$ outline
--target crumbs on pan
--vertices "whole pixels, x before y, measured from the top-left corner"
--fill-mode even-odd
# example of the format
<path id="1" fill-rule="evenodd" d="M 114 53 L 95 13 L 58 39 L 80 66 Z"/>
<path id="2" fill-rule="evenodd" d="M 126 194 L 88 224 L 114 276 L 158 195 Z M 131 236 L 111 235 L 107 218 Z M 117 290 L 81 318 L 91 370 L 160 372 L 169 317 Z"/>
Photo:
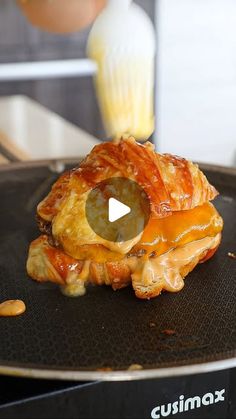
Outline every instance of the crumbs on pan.
<path id="1" fill-rule="evenodd" d="M 156 327 L 156 323 L 154 322 L 150 322 L 149 325 L 150 328 L 152 328 Z"/>
<path id="2" fill-rule="evenodd" d="M 230 258 L 235 259 L 236 259 L 236 254 L 232 252 L 228 252 L 228 254 L 227 254 Z"/>
<path id="3" fill-rule="evenodd" d="M 132 371 L 141 370 L 143 369 L 143 366 L 139 364 L 131 364 L 127 369 L 128 371 Z"/>
<path id="4" fill-rule="evenodd" d="M 162 330 L 161 333 L 162 334 L 168 335 L 169 336 L 177 334 L 176 333 L 176 331 L 171 329 L 164 329 L 166 330 Z"/>

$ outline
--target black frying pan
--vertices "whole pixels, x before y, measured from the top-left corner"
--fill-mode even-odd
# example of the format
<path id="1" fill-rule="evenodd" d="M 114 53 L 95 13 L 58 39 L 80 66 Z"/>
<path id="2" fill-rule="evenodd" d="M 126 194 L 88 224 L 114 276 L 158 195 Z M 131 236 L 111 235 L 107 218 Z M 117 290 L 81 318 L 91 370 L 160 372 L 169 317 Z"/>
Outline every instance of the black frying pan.
<path id="1" fill-rule="evenodd" d="M 214 202 L 225 221 L 223 241 L 216 255 L 209 261 L 196 267 L 194 271 L 188 275 L 184 289 L 176 294 L 165 293 L 155 299 L 148 301 L 139 301 L 130 288 L 115 292 L 109 287 L 91 287 L 85 297 L 74 299 L 64 297 L 56 286 L 49 284 L 38 284 L 27 277 L 25 266 L 29 242 L 39 235 L 35 220 L 35 208 L 57 177 L 49 168 L 49 163 L 39 163 L 16 164 L 0 168 L 0 300 L 20 298 L 26 302 L 27 312 L 18 318 L 0 318 L 0 372 L 4 374 L 14 374 L 35 377 L 91 380 L 92 379 L 128 379 L 158 377 L 201 372 L 236 366 L 236 310 L 235 306 L 236 286 L 236 260 L 231 259 L 227 254 L 236 251 L 236 170 L 219 168 L 208 166 L 203 167 L 210 180 L 222 194 Z M 128 369 L 133 364 L 139 364 L 139 370 Z M 168 334 L 165 330 L 172 330 L 175 334 Z"/>

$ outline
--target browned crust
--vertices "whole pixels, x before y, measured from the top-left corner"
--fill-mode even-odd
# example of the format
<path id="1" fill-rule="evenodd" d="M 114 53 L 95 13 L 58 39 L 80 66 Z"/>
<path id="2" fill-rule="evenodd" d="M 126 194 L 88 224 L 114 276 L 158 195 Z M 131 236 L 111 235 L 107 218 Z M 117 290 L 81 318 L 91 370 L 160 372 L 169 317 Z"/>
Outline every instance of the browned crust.
<path id="1" fill-rule="evenodd" d="M 144 144 L 137 143 L 131 136 L 129 139 L 122 139 L 118 142 L 106 142 L 95 146 L 91 152 L 81 164 L 80 167 L 73 170 L 62 175 L 53 186 L 51 191 L 47 197 L 38 205 L 38 214 L 47 221 L 51 221 L 60 209 L 60 205 L 66 197 L 68 192 L 73 191 L 79 195 L 92 188 L 98 183 L 105 179 L 115 176 L 122 176 L 135 180 L 145 191 L 150 200 L 153 215 L 158 218 L 170 215 L 172 211 L 188 210 L 205 202 L 213 199 L 217 194 L 216 189 L 210 185 L 206 178 L 196 165 L 182 158 L 168 154 L 161 154 L 155 153 L 152 145 L 148 142 Z"/>

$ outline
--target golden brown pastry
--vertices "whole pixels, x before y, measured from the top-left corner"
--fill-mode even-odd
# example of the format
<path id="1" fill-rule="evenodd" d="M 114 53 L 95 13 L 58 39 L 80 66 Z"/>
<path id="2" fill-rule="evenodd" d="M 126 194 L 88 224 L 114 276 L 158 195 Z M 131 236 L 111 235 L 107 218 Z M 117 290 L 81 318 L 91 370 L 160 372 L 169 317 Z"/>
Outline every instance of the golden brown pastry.
<path id="1" fill-rule="evenodd" d="M 184 285 L 183 279 L 197 264 L 212 256 L 219 245 L 223 226 L 222 219 L 214 207 L 209 201 L 215 198 L 217 192 L 196 165 L 182 158 L 166 154 L 157 154 L 149 142 L 141 145 L 132 138 L 115 142 L 103 143 L 95 147 L 80 166 L 62 175 L 54 185 L 48 196 L 38 205 L 37 212 L 39 227 L 43 234 L 30 245 L 27 267 L 30 276 L 39 281 L 51 281 L 62 285 L 68 295 L 83 294 L 86 283 L 111 285 L 114 290 L 132 284 L 137 297 L 142 298 L 156 297 L 163 290 L 174 292 L 181 290 Z M 87 221 L 84 208 L 89 191 L 101 181 L 115 176 L 128 178 L 137 182 L 145 191 L 150 201 L 151 213 L 149 221 L 142 234 L 126 242 L 111 242 L 100 237 L 91 228 Z"/>
<path id="2" fill-rule="evenodd" d="M 54 185 L 50 193 L 38 206 L 38 214 L 45 220 L 51 221 L 59 211 L 66 197 L 73 191 L 79 196 L 92 188 L 98 183 L 105 179 L 116 176 L 122 176 L 133 180 L 140 184 L 150 198 L 153 214 L 157 218 L 170 215 L 172 211 L 187 210 L 215 198 L 217 193 L 214 187 L 210 185 L 204 175 L 195 164 L 182 158 L 168 154 L 161 154 L 155 153 L 153 145 L 149 142 L 142 144 L 137 143 L 133 137 L 123 140 L 121 139 L 118 143 L 112 142 L 102 143 L 94 147 L 91 152 L 80 165 L 80 167 L 72 170 L 62 175 Z"/>

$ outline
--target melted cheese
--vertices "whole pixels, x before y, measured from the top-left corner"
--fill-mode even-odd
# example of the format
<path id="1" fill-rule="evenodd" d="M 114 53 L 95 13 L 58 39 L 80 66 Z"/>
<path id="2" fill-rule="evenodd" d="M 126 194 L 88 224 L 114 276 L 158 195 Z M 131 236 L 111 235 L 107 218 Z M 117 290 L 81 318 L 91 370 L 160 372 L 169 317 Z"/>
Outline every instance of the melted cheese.
<path id="1" fill-rule="evenodd" d="M 140 240 L 141 234 L 130 240 L 122 242 L 114 242 L 104 239 L 96 234 L 90 226 L 86 217 L 86 202 L 89 192 L 79 195 L 72 191 L 61 207 L 60 211 L 53 220 L 52 227 L 53 236 L 62 247 L 67 254 L 77 259 L 88 259 L 91 257 L 93 252 L 96 259 L 97 245 L 101 245 L 100 252 L 103 252 L 104 256 L 108 257 L 107 249 L 112 252 L 116 253 L 117 255 L 110 256 L 110 260 L 117 260 L 130 251 L 131 248 Z M 103 219 L 100 209 L 98 212 L 94 211 L 94 217 L 97 213 L 97 224 L 101 223 L 101 231 L 103 226 Z M 81 246 L 87 246 L 87 250 L 90 254 L 86 253 L 86 248 Z M 88 248 L 88 246 L 96 246 L 93 248 Z M 104 205 L 104 214 L 106 210 Z M 81 258 L 81 252 L 84 256 Z"/>
<path id="2" fill-rule="evenodd" d="M 160 256 L 146 260 L 141 258 L 135 257 L 125 259 L 131 271 L 131 278 L 133 287 L 138 295 L 145 299 L 145 292 L 157 295 L 163 290 L 174 292 L 180 291 L 184 285 L 184 278 L 195 266 L 199 262 L 199 258 L 206 252 L 217 247 L 220 240 L 220 233 L 213 237 L 207 237 L 192 242 L 171 250 Z M 62 291 L 65 295 L 73 297 L 84 295 L 86 291 L 85 287 L 86 283 L 90 278 L 89 271 L 90 260 L 87 263 L 80 275 L 76 275 L 67 279 L 68 285 L 62 287 Z M 104 281 L 109 286 L 109 282 Z"/>
<path id="3" fill-rule="evenodd" d="M 164 289 L 170 292 L 175 292 L 179 291 L 183 288 L 184 284 L 183 278 L 191 271 L 198 262 L 200 257 L 204 252 L 214 248 L 218 245 L 220 239 L 219 234 L 214 237 L 208 237 L 192 242 L 171 250 L 168 252 L 155 258 L 151 258 L 145 261 L 139 261 L 132 275 L 133 288 L 140 288 L 144 293 L 147 288 L 154 287 L 161 290 Z"/>
<path id="4" fill-rule="evenodd" d="M 134 253 L 145 250 L 147 259 L 151 253 L 155 252 L 155 256 L 162 254 L 171 249 L 202 238 L 208 236 L 215 236 L 218 232 L 222 230 L 223 223 L 222 219 L 212 204 L 208 203 L 187 211 L 180 211 L 174 212 L 171 216 L 159 219 L 151 219 L 142 234 L 134 239 L 123 243 L 118 243 L 107 241 L 96 235 L 87 222 L 85 214 L 85 206 L 86 194 L 84 194 L 82 199 L 78 200 L 76 196 L 72 194 L 63 207 L 53 223 L 53 234 L 56 239 L 61 245 L 67 254 L 79 260 L 90 260 L 101 263 L 109 261 L 117 261 L 122 259 L 127 252 Z"/>
<path id="5" fill-rule="evenodd" d="M 69 271 L 66 280 L 66 285 L 61 286 L 62 293 L 67 296 L 72 297 L 76 297 L 85 295 L 86 291 L 86 287 L 85 286 L 86 282 L 89 278 L 89 274 L 90 260 L 86 260 L 84 263 L 82 270 L 78 273 L 74 271 Z"/>
<path id="6" fill-rule="evenodd" d="M 223 221 L 214 206 L 210 203 L 205 203 L 204 205 L 196 207 L 191 210 L 174 212 L 171 216 L 160 219 L 151 219 L 144 231 L 139 243 L 132 249 L 132 253 L 141 249 L 146 251 L 147 258 L 152 252 L 155 252 L 155 256 L 162 254 L 175 247 L 182 246 L 187 243 L 209 236 L 214 236 L 223 229 Z"/>
<path id="7" fill-rule="evenodd" d="M 64 286 L 61 286 L 61 290 L 64 295 L 68 297 L 80 297 L 84 295 L 85 295 L 86 291 L 85 282 L 81 280 L 76 280 L 75 282 Z"/>

